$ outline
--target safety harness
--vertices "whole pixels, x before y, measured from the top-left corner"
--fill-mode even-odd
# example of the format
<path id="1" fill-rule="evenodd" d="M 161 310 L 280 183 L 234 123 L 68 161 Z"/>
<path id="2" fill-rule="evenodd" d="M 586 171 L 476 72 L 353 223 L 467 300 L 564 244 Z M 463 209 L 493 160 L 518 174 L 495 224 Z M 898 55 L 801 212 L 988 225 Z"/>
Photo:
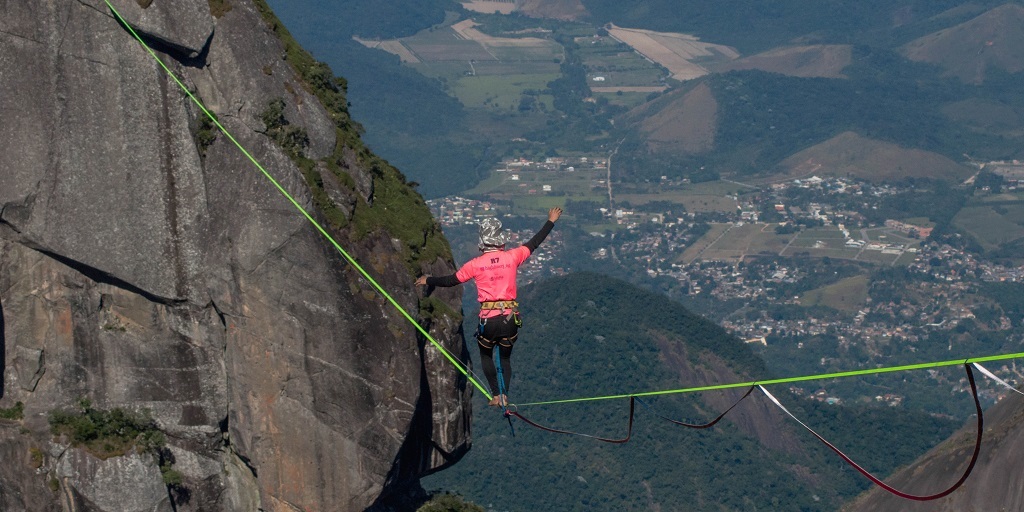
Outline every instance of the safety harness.
<path id="1" fill-rule="evenodd" d="M 517 312 L 519 304 L 514 300 L 499 300 L 497 301 L 485 301 L 480 303 L 480 310 L 513 310 Z"/>
<path id="2" fill-rule="evenodd" d="M 522 327 L 522 320 L 518 310 L 519 303 L 514 300 L 500 300 L 496 301 L 485 301 L 480 303 L 480 310 L 500 310 L 506 321 L 510 319 L 514 322 L 517 327 Z M 481 318 L 478 327 L 477 332 L 475 336 L 481 346 L 487 349 L 492 349 L 496 344 L 505 347 L 512 347 L 518 336 L 518 330 L 513 336 L 504 336 L 493 340 L 483 337 L 484 326 L 490 318 Z"/>

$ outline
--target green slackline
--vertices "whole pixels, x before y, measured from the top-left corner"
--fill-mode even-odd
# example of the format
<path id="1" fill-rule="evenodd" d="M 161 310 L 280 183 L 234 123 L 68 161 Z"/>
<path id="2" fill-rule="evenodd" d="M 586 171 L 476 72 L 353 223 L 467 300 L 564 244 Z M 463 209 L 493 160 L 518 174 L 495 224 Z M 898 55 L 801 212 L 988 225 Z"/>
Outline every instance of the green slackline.
<path id="1" fill-rule="evenodd" d="M 690 393 L 696 392 L 750 387 L 757 385 L 766 385 L 788 383 L 835 378 L 840 378 L 914 370 L 1011 359 L 1024 358 L 1024 353 L 1012 353 L 1014 354 L 997 355 L 945 361 L 921 363 L 906 365 L 811 375 L 756 381 L 714 385 L 686 388 L 625 394 L 577 398 L 524 403 L 515 405 L 519 407 L 592 401 L 625 398 Z"/>
<path id="2" fill-rule="evenodd" d="M 390 303 L 482 393 L 489 399 L 493 396 L 470 374 L 467 366 L 460 361 L 438 342 L 349 254 L 283 187 L 218 121 L 166 65 L 123 18 L 108 0 L 103 0 L 122 26 L 126 27 L 130 32 L 163 69 L 218 128 L 258 169 L 297 210 L 328 240 L 350 265 L 358 271 L 372 286 L 378 293 Z"/>

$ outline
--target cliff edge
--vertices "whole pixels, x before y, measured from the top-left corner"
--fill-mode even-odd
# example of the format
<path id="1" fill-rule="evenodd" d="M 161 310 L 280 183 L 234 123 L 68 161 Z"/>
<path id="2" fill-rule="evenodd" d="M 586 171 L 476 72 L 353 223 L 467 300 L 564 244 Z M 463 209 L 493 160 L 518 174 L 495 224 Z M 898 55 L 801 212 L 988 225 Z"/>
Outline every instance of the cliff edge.
<path id="1" fill-rule="evenodd" d="M 469 390 L 464 378 L 375 291 L 207 118 L 127 29 L 133 28 L 244 148 L 450 351 L 466 360 L 457 291 L 423 300 L 411 284 L 417 272 L 448 273 L 453 267 L 447 244 L 422 201 L 400 173 L 363 147 L 344 100 L 345 83 L 299 48 L 261 0 L 112 0 L 129 27 L 123 26 L 103 0 L 5 3 L 0 21 L 0 113 L 0 354 L 0 411 L 22 410 L 0 423 L 0 510 L 23 510 L 359 510 L 388 507 L 424 474 L 454 462 L 469 448 Z M 123 454 L 101 453 L 50 432 L 53 412 L 75 410 L 84 398 L 97 410 L 122 409 L 149 416 L 167 439 L 161 456 L 132 449 Z"/>

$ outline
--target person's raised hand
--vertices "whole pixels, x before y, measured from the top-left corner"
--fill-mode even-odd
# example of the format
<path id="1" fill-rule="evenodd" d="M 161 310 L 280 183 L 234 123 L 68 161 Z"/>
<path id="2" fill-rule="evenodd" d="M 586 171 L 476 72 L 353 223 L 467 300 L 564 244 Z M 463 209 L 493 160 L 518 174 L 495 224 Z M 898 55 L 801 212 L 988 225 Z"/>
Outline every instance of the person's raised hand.
<path id="1" fill-rule="evenodd" d="M 548 221 L 554 222 L 558 220 L 560 216 L 563 212 L 562 208 L 558 207 L 554 207 L 549 210 L 548 215 Z"/>
<path id="2" fill-rule="evenodd" d="M 431 276 L 428 275 L 423 275 L 418 278 L 415 283 L 416 285 L 425 286 L 427 283 L 427 278 Z"/>

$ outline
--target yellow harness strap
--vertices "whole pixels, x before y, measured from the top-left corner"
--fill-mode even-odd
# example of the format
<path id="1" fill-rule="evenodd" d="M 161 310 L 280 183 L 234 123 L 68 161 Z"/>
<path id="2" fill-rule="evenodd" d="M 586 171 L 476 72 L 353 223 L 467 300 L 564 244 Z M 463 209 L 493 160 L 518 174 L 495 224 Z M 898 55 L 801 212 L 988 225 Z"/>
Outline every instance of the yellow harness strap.
<path id="1" fill-rule="evenodd" d="M 481 310 L 516 310 L 519 305 L 517 301 L 513 300 L 502 300 L 500 301 L 489 301 L 481 302 L 480 305 Z"/>

